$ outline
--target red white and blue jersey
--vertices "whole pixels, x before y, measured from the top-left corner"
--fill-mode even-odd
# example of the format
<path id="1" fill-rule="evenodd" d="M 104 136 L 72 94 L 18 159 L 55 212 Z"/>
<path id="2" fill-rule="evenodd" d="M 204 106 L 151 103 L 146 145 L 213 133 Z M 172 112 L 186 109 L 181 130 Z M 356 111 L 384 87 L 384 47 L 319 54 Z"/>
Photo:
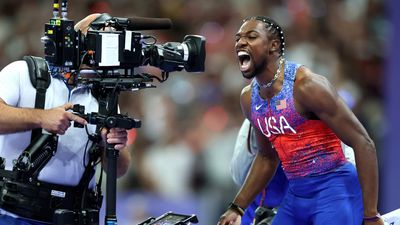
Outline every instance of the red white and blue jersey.
<path id="1" fill-rule="evenodd" d="M 297 113 L 294 104 L 293 89 L 296 72 L 300 65 L 286 60 L 283 85 L 279 93 L 268 100 L 261 97 L 259 93 L 259 86 L 256 80 L 252 83 L 251 108 L 251 123 L 257 128 L 267 137 L 277 152 L 282 164 L 282 166 L 288 179 L 323 174 L 327 173 L 347 162 L 343 153 L 340 140 L 328 126 L 323 122 L 319 120 L 313 120 L 307 119 Z"/>

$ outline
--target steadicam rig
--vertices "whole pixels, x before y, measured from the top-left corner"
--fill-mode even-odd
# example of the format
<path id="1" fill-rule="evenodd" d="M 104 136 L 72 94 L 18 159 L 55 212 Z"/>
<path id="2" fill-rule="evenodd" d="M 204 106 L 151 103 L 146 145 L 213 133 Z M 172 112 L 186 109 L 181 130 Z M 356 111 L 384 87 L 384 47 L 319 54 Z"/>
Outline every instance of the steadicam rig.
<path id="1" fill-rule="evenodd" d="M 97 99 L 99 106 L 98 112 L 85 114 L 83 106 L 75 105 L 73 110 L 75 114 L 86 119 L 88 123 L 96 125 L 96 134 L 89 134 L 89 138 L 93 143 L 92 148 L 97 150 L 100 146 L 102 128 L 123 128 L 128 129 L 141 127 L 140 121 L 118 113 L 118 97 L 121 91 L 130 91 L 154 87 L 153 79 L 163 82 L 167 79 L 170 72 L 185 70 L 189 72 L 203 72 L 205 60 L 205 37 L 198 35 L 185 35 L 183 42 L 169 42 L 162 44 L 157 44 L 157 38 L 153 36 L 140 34 L 139 30 L 148 30 L 169 29 L 173 26 L 171 20 L 167 18 L 156 18 L 134 17 L 127 18 L 115 17 L 103 13 L 91 23 L 88 31 L 84 34 L 79 31 L 74 30 L 74 21 L 67 19 L 67 0 L 62 0 L 60 9 L 58 0 L 54 0 L 53 7 L 53 17 L 45 26 L 45 35 L 41 38 L 44 45 L 44 55 L 52 73 L 74 73 L 77 84 L 90 85 L 92 93 Z M 117 225 L 116 204 L 116 171 L 119 152 L 113 144 L 106 143 L 103 150 L 107 161 L 106 194 L 106 202 L 104 224 L 111 225 Z M 98 211 L 85 208 L 77 212 L 64 209 L 56 210 L 54 221 L 56 225 L 73 224 L 88 224 L 93 225 L 98 224 Z M 162 77 L 144 73 L 136 74 L 135 67 L 149 65 L 160 69 Z M 177 224 L 193 223 L 198 222 L 192 216 L 182 217 L 173 217 L 184 220 Z"/>

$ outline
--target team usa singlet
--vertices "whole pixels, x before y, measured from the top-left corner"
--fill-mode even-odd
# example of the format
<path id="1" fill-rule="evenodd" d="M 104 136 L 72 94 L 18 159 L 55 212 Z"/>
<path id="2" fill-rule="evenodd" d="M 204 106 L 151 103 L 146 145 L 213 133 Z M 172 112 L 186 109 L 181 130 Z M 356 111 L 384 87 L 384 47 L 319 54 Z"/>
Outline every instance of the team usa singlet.
<path id="1" fill-rule="evenodd" d="M 259 93 L 260 88 L 255 78 L 252 84 L 250 121 L 255 128 L 260 130 L 273 146 L 277 152 L 284 171 L 289 181 L 288 193 L 282 203 L 272 224 L 299 225 L 331 225 L 336 224 L 361 225 L 363 216 L 363 210 L 361 190 L 356 171 L 354 166 L 345 159 L 340 140 L 324 122 L 317 119 L 308 119 L 299 114 L 295 109 L 293 92 L 296 73 L 300 65 L 286 60 L 284 71 L 284 79 L 281 91 L 270 99 L 263 99 Z"/>
<path id="2" fill-rule="evenodd" d="M 295 73 L 300 65 L 287 62 L 285 66 L 285 75 L 282 88 L 280 92 L 269 100 L 262 99 L 259 93 L 259 88 L 255 79 L 253 83 L 252 93 L 251 118 L 253 125 L 257 128 L 270 140 L 277 152 L 282 163 L 282 165 L 288 179 L 312 175 L 317 175 L 326 173 L 346 163 L 346 160 L 341 146 L 341 142 L 329 127 L 319 120 L 310 120 L 306 119 L 297 113 L 294 105 L 293 90 Z"/>

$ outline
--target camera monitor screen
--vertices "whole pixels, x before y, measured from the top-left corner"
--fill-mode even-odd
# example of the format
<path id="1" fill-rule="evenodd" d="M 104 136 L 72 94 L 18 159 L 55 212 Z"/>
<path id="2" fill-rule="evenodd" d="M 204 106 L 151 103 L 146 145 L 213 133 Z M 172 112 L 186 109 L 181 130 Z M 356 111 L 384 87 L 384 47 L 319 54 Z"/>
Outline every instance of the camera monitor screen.
<path id="1" fill-rule="evenodd" d="M 193 215 L 186 215 L 171 213 L 166 213 L 150 223 L 147 225 L 182 225 L 187 224 L 190 222 L 195 222 L 196 224 L 197 218 Z M 191 221 L 194 219 L 195 219 L 195 221 Z"/>

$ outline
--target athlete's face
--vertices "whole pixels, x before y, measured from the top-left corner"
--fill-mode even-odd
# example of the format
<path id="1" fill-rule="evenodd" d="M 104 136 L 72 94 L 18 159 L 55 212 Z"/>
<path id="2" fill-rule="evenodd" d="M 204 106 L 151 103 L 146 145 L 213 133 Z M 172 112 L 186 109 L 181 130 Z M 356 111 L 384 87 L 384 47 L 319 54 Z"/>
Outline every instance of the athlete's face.
<path id="1" fill-rule="evenodd" d="M 242 25 L 236 34 L 236 42 L 235 47 L 238 58 L 240 71 L 241 71 L 244 77 L 250 79 L 259 74 L 265 69 L 268 61 L 269 49 L 269 40 L 267 31 L 263 22 L 256 20 L 249 20 L 242 24 Z"/>

